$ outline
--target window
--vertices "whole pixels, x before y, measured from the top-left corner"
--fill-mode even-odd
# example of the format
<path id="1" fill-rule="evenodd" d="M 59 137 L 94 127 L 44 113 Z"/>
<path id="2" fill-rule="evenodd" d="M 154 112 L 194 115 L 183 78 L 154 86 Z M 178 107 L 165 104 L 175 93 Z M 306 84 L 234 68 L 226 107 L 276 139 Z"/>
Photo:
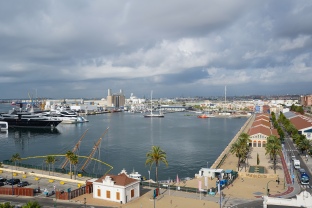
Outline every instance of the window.
<path id="1" fill-rule="evenodd" d="M 132 189 L 131 192 L 131 198 L 135 197 L 134 196 L 134 189 Z"/>
<path id="2" fill-rule="evenodd" d="M 99 189 L 97 189 L 97 196 L 100 197 L 101 197 L 101 190 Z"/>
<path id="3" fill-rule="evenodd" d="M 263 147 L 266 147 L 266 142 L 264 140 L 263 145 Z"/>
<path id="4" fill-rule="evenodd" d="M 120 193 L 118 192 L 116 192 L 116 200 L 120 200 Z"/>
<path id="5" fill-rule="evenodd" d="M 258 147 L 261 147 L 261 141 L 258 141 Z"/>
<path id="6" fill-rule="evenodd" d="M 106 198 L 108 198 L 109 200 L 110 196 L 110 191 L 106 191 Z"/>

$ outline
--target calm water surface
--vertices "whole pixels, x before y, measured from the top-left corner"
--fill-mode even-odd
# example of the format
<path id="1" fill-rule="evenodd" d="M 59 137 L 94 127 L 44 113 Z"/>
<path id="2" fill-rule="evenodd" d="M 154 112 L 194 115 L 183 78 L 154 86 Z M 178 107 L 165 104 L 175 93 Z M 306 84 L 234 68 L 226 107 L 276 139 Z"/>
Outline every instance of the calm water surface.
<path id="1" fill-rule="evenodd" d="M 180 178 L 187 177 L 194 177 L 201 167 L 207 167 L 207 161 L 211 165 L 216 159 L 247 120 L 247 118 L 219 118 L 199 119 L 195 116 L 186 116 L 186 113 L 180 113 L 166 113 L 164 118 L 144 118 L 142 114 L 118 113 L 94 115 L 90 115 L 86 117 L 89 121 L 88 123 L 78 124 L 62 124 L 58 125 L 56 131 L 46 130 L 23 130 L 9 129 L 8 134 L 1 133 L 0 138 L 1 143 L 0 148 L 0 160 L 10 159 L 13 154 L 19 153 L 23 159 L 25 157 L 53 154 L 65 154 L 67 150 L 72 150 L 75 145 L 86 130 L 88 130 L 81 143 L 78 154 L 87 156 L 90 154 L 95 143 L 102 137 L 102 140 L 99 151 L 93 156 L 113 166 L 112 174 L 118 174 L 124 167 L 128 172 L 137 171 L 147 178 L 148 174 L 149 166 L 145 166 L 146 154 L 151 148 L 152 145 L 158 145 L 167 153 L 168 167 L 163 164 L 160 165 L 159 172 L 159 180 L 165 180 L 175 178 L 178 173 Z M 92 162 L 86 171 L 101 174 L 109 169 L 104 165 L 99 165 Z M 23 162 L 39 165 L 43 164 L 43 159 L 30 160 Z M 1 113 L 13 107 L 1 104 L 0 108 Z M 154 180 L 154 168 L 152 168 L 150 177 Z M 80 159 L 80 165 L 84 164 L 84 160 Z M 109 126 L 108 132 L 103 136 L 103 134 Z M 58 165 L 64 161 L 61 157 Z"/>

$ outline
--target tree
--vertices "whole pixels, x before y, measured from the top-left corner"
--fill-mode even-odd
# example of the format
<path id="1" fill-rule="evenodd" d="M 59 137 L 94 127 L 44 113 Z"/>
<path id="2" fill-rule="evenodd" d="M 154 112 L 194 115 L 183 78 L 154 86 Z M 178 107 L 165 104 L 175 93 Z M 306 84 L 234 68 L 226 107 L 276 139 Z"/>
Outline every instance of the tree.
<path id="1" fill-rule="evenodd" d="M 56 160 L 54 156 L 48 155 L 45 160 L 45 161 L 48 165 L 49 173 L 50 176 L 50 169 L 51 163 L 53 165 L 54 164 Z"/>
<path id="2" fill-rule="evenodd" d="M 307 138 L 305 138 L 301 140 L 298 142 L 298 147 L 301 151 L 303 154 L 305 150 L 307 153 L 309 149 L 311 149 L 312 146 L 311 145 L 310 139 L 309 141 Z"/>
<path id="3" fill-rule="evenodd" d="M 6 202 L 4 203 L 0 203 L 0 208 L 14 208 L 15 207 L 13 204 L 12 206 L 10 202 Z"/>
<path id="4" fill-rule="evenodd" d="M 232 154 L 236 154 L 235 155 L 238 159 L 238 165 L 237 163 L 238 170 L 239 172 L 240 163 L 242 155 L 242 150 L 239 142 L 237 140 L 236 142 L 232 144 L 230 151 Z"/>
<path id="5" fill-rule="evenodd" d="M 76 174 L 77 166 L 79 159 L 78 161 L 78 156 L 75 154 L 73 154 L 70 158 L 70 163 L 74 165 L 74 178 L 76 181 Z"/>
<path id="6" fill-rule="evenodd" d="M 17 153 L 13 155 L 12 155 L 11 159 L 13 163 L 14 162 L 15 163 L 15 167 L 16 167 L 16 162 L 20 160 L 21 160 L 21 158 L 19 154 Z"/>
<path id="7" fill-rule="evenodd" d="M 28 201 L 27 204 L 22 206 L 22 208 L 41 208 L 42 206 L 36 201 Z"/>
<path id="8" fill-rule="evenodd" d="M 71 151 L 67 151 L 65 156 L 67 156 L 65 157 L 69 160 L 70 166 L 70 177 L 72 180 L 72 171 L 71 164 L 72 166 L 71 159 L 70 158 L 75 154 Z"/>
<path id="9" fill-rule="evenodd" d="M 160 162 L 162 162 L 167 166 L 168 166 L 168 162 L 166 158 L 166 153 L 158 146 L 152 146 L 151 150 L 146 154 L 146 160 L 145 165 L 150 165 L 150 169 L 155 162 L 155 172 L 156 182 L 158 182 L 158 167 Z"/>
<path id="10" fill-rule="evenodd" d="M 245 133 L 242 133 L 238 138 L 236 142 L 232 144 L 230 151 L 233 155 L 234 153 L 237 158 L 238 158 L 238 172 L 239 170 L 240 162 L 245 162 L 245 172 L 246 170 L 246 165 L 247 165 L 246 161 L 248 157 L 249 151 L 249 143 L 251 140 L 249 139 L 249 135 Z"/>
<path id="11" fill-rule="evenodd" d="M 269 154 L 271 159 L 273 160 L 274 173 L 276 173 L 276 158 L 277 156 L 280 152 L 282 148 L 280 140 L 275 136 L 272 135 L 267 138 L 267 144 L 265 148 L 266 150 L 266 154 Z"/>

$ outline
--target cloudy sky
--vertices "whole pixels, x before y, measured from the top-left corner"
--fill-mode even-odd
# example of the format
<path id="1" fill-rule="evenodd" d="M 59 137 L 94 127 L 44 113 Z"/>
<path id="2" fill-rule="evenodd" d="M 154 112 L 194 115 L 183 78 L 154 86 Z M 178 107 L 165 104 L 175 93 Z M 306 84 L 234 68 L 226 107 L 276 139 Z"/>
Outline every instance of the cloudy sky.
<path id="1" fill-rule="evenodd" d="M 227 95 L 284 94 L 312 94 L 312 0 L 234 0 L 178 0 L 162 1 L 128 0 L 121 1 L 115 0 L 77 0 L 55 1 L 10 0 L 11 1 L 0 1 L 0 99 L 9 98 L 39 97 L 60 98 L 99 98 L 107 96 L 107 88 L 117 93 L 121 88 L 128 98 L 132 92 L 139 97 L 149 96 L 152 89 L 154 97 L 222 96 L 227 85 Z"/>

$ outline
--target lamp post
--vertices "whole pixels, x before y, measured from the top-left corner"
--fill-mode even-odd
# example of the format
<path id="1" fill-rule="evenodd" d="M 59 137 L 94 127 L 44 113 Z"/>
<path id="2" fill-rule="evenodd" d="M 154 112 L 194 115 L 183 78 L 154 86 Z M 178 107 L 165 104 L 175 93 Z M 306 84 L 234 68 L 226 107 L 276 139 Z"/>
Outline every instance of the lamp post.
<path id="1" fill-rule="evenodd" d="M 84 207 L 86 208 L 86 198 L 84 198 Z"/>
<path id="2" fill-rule="evenodd" d="M 12 172 L 12 182 L 11 180 L 12 186 L 12 195 L 14 195 L 14 187 L 13 183 L 14 185 L 13 174 L 13 169 Z"/>
<path id="3" fill-rule="evenodd" d="M 209 162 L 207 162 L 207 170 L 209 167 L 208 166 Z"/>
<path id="4" fill-rule="evenodd" d="M 149 188 L 150 186 L 150 171 L 148 169 L 149 179 Z"/>
<path id="5" fill-rule="evenodd" d="M 268 186 L 270 182 L 274 181 L 275 180 L 270 180 L 269 182 L 268 180 L 267 187 L 267 196 L 269 196 L 269 191 Z M 278 180 L 280 179 L 276 180 L 276 181 L 280 181 Z"/>

